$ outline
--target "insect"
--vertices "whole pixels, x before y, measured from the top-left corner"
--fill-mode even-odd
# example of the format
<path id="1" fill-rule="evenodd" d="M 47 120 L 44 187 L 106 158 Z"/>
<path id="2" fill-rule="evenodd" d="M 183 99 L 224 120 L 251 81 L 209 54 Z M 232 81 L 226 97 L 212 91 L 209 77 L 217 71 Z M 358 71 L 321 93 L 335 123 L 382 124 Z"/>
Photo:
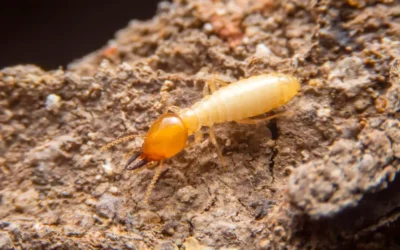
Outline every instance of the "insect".
<path id="1" fill-rule="evenodd" d="M 223 166 L 226 166 L 225 160 L 217 143 L 213 127 L 214 124 L 232 121 L 248 124 L 256 124 L 276 117 L 277 115 L 259 119 L 251 119 L 251 118 L 265 113 L 283 105 L 293 98 L 298 92 L 300 88 L 300 81 L 293 76 L 279 73 L 272 73 L 254 76 L 229 84 L 215 78 L 208 80 L 203 90 L 204 98 L 190 107 L 184 109 L 174 106 L 168 107 L 165 113 L 158 118 L 151 126 L 140 149 L 131 151 L 127 155 L 128 160 L 125 167 L 128 171 L 140 168 L 149 163 L 154 163 L 161 162 L 152 180 L 147 189 L 144 199 L 146 205 L 152 190 L 161 172 L 164 160 L 172 157 L 184 149 L 188 144 L 188 140 L 189 136 L 194 135 L 194 139 L 193 144 L 199 142 L 202 138 L 201 127 L 208 127 L 209 131 L 209 138 L 215 147 Z M 131 135 L 116 140 L 108 144 L 101 148 L 102 152 L 119 143 L 133 139 L 135 136 Z M 226 86 L 216 89 L 217 83 Z M 211 89 L 212 95 L 208 94 Z M 167 112 L 172 110 L 172 114 Z M 135 164 L 131 164 L 138 160 Z"/>

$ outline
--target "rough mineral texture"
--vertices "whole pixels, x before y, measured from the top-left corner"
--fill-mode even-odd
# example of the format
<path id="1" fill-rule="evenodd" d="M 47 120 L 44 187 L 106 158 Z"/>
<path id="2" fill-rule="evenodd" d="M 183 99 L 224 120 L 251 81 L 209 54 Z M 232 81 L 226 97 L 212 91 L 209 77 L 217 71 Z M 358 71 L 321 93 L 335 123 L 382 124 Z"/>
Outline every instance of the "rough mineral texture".
<path id="1" fill-rule="evenodd" d="M 0 249 L 399 249 L 400 241 L 400 180 L 395 176 L 400 170 L 400 4 L 397 0 L 281 0 L 182 1 L 160 3 L 157 15 L 147 22 L 133 21 L 103 48 L 71 64 L 68 68 L 46 72 L 34 65 L 20 65 L 0 70 Z M 100 153 L 99 147 L 126 134 L 144 135 L 154 120 L 170 105 L 188 107 L 202 98 L 202 90 L 206 80 L 215 77 L 227 82 L 268 72 L 281 72 L 295 75 L 302 83 L 300 94 L 274 113 L 289 111 L 290 115 L 280 117 L 268 123 L 253 125 L 226 123 L 215 126 L 217 138 L 228 163 L 227 170 L 221 166 L 214 147 L 207 139 L 168 160 L 151 196 L 148 207 L 143 202 L 144 193 L 154 174 L 154 169 L 124 170 L 124 154 L 141 145 L 141 138 L 117 146 L 106 153 Z"/>

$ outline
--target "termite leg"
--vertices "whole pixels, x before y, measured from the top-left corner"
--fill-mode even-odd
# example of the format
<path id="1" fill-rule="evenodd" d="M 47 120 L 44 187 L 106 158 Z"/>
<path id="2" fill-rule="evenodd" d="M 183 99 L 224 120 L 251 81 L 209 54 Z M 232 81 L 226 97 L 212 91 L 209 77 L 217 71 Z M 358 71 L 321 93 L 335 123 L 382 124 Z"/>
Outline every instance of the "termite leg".
<path id="1" fill-rule="evenodd" d="M 214 78 L 212 79 L 207 81 L 207 83 L 208 87 L 212 94 L 213 93 L 218 89 L 216 88 L 218 88 L 216 83 L 216 79 Z"/>
<path id="2" fill-rule="evenodd" d="M 189 148 L 199 143 L 203 140 L 203 132 L 200 130 L 199 130 L 195 132 L 194 137 L 194 141 L 193 141 L 189 143 L 188 142 L 187 148 Z"/>
<path id="3" fill-rule="evenodd" d="M 227 167 L 226 161 L 224 157 L 216 139 L 216 138 L 213 127 L 211 125 L 209 128 L 209 136 L 211 140 L 211 141 L 215 147 L 221 163 L 225 170 Z M 218 82 L 223 85 L 227 85 L 228 83 L 225 82 L 214 77 L 214 78 L 207 81 L 203 89 L 203 97 L 208 96 L 210 91 L 213 93 L 214 92 L 217 90 L 216 84 L 214 83 Z"/>
<path id="4" fill-rule="evenodd" d="M 180 112 L 181 108 L 177 106 L 168 106 L 166 109 L 165 107 L 164 114 L 168 113 L 168 111 L 172 111 L 174 113 L 178 114 Z"/>
<path id="5" fill-rule="evenodd" d="M 220 159 L 221 163 L 225 170 L 227 167 L 227 166 L 225 158 L 222 153 L 222 151 L 221 151 L 217 141 L 216 138 L 213 127 L 209 127 L 209 136 L 217 151 L 217 153 Z"/>
<path id="6" fill-rule="evenodd" d="M 103 152 L 114 146 L 123 142 L 130 141 L 128 140 L 132 140 L 137 136 L 131 135 L 127 135 L 129 136 L 125 136 L 121 138 L 115 140 L 105 145 L 106 146 L 101 147 L 100 152 Z"/>
<path id="7" fill-rule="evenodd" d="M 226 86 L 230 84 L 226 82 L 222 80 L 221 80 L 214 76 L 212 79 L 207 80 L 205 85 L 203 89 L 203 95 L 204 97 L 208 95 L 210 90 L 212 94 L 213 93 L 218 89 L 217 82 L 218 84 L 219 85 Z"/>
<path id="8" fill-rule="evenodd" d="M 158 162 L 154 161 L 155 162 L 151 162 L 145 166 L 147 167 L 145 168 L 151 169 L 155 168 L 158 164 Z"/>
<path id="9" fill-rule="evenodd" d="M 224 87 L 228 85 L 229 85 L 229 83 L 220 79 L 216 76 L 214 76 L 214 79 L 213 77 L 212 81 L 215 87 L 217 82 L 218 84 L 219 85 Z M 217 90 L 219 87 L 214 88 Z"/>
<path id="10" fill-rule="evenodd" d="M 253 125 L 265 122 L 271 120 L 275 118 L 284 116 L 293 115 L 294 113 L 290 111 L 285 111 L 283 112 L 269 116 L 264 118 L 250 119 L 244 119 L 237 121 L 236 122 L 240 124 L 251 124 Z"/>
<path id="11" fill-rule="evenodd" d="M 203 140 L 203 134 L 201 130 L 197 130 L 199 131 L 196 131 L 194 137 L 195 137 L 194 142 L 195 143 L 201 143 L 199 142 Z"/>
<path id="12" fill-rule="evenodd" d="M 205 97 L 209 95 L 210 94 L 210 90 L 209 90 L 210 88 L 209 87 L 210 83 L 209 85 L 210 80 L 208 80 L 204 86 L 203 89 L 203 97 Z"/>
<path id="13" fill-rule="evenodd" d="M 212 94 L 216 89 L 216 86 L 214 81 L 212 80 L 214 79 L 208 79 L 205 84 L 203 90 L 203 97 L 205 97 L 209 95 L 210 95 L 210 90 Z"/>
<path id="14" fill-rule="evenodd" d="M 156 182 L 161 174 L 163 165 L 163 161 L 161 161 L 159 166 L 156 171 L 146 191 L 144 198 L 144 204 L 146 204 L 147 206 L 149 198 L 154 187 Z"/>

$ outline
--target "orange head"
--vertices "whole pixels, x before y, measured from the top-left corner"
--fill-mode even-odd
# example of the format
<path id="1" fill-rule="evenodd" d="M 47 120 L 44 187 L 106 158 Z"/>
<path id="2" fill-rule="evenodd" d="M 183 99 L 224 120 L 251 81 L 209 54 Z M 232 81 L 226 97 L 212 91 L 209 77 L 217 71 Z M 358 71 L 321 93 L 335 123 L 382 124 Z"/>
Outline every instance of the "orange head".
<path id="1" fill-rule="evenodd" d="M 132 167 L 127 168 L 129 169 L 135 169 L 140 167 L 151 161 L 160 161 L 172 157 L 184 149 L 188 139 L 188 130 L 178 115 L 169 113 L 161 116 L 151 126 L 145 138 L 141 151 L 134 155 L 128 160 L 127 167 L 138 157 L 142 160 Z"/>

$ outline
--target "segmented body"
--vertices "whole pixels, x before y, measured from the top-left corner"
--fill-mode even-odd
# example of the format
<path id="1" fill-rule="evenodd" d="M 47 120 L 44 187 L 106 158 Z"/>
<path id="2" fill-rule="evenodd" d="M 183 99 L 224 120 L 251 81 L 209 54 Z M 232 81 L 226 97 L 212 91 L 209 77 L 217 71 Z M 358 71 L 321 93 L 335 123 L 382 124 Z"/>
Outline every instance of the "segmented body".
<path id="1" fill-rule="evenodd" d="M 180 116 L 188 129 L 190 134 L 192 134 L 203 126 L 212 126 L 213 124 L 231 121 L 237 121 L 263 114 L 281 106 L 293 98 L 297 93 L 300 87 L 300 82 L 293 76 L 277 73 L 272 73 L 255 76 L 237 81 L 217 90 L 211 95 L 204 98 L 200 101 L 196 103 L 190 108 L 185 109 L 180 112 Z"/>
<path id="2" fill-rule="evenodd" d="M 175 155 L 184 149 L 187 144 L 188 136 L 195 133 L 195 143 L 199 137 L 197 136 L 202 126 L 208 126 L 210 139 L 215 146 L 219 157 L 223 166 L 227 166 L 219 146 L 212 128 L 213 124 L 231 121 L 239 121 L 259 115 L 281 106 L 290 100 L 298 93 L 300 86 L 300 82 L 293 76 L 277 73 L 254 76 L 246 79 L 240 80 L 216 91 L 211 95 L 207 96 L 189 108 L 181 110 L 177 107 L 173 108 L 174 113 L 166 113 L 159 117 L 151 126 L 139 151 L 127 154 L 130 156 L 125 168 L 132 170 L 142 167 L 149 162 L 160 162 L 160 165 L 147 190 L 144 199 L 146 204 L 157 179 L 161 173 L 163 161 Z M 115 145 L 133 138 L 133 136 L 126 136 L 108 144 L 101 148 L 101 152 Z M 138 158 L 141 160 L 132 166 L 131 165 Z"/>

